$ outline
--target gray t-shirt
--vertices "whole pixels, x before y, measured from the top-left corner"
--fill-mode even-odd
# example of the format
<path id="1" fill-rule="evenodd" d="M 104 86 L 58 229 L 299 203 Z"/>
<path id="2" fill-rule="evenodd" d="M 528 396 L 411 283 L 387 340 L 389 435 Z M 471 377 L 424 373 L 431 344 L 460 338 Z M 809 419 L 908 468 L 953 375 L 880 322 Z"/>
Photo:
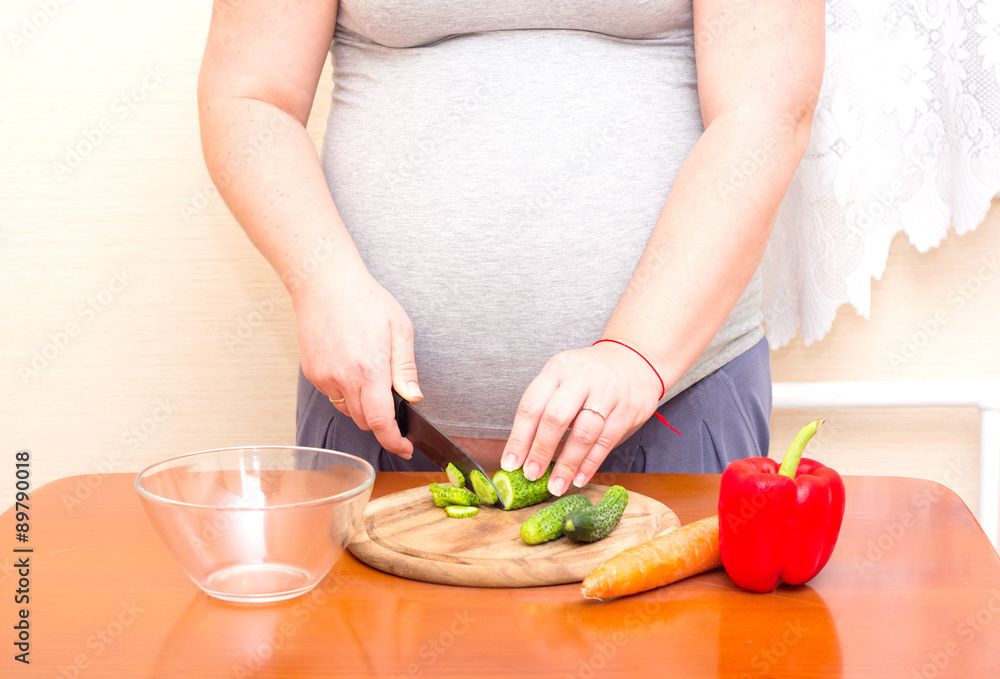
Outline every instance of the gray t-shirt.
<path id="1" fill-rule="evenodd" d="M 370 272 L 402 305 L 414 324 L 416 361 L 424 399 L 418 408 L 449 435 L 504 439 L 508 434 L 520 396 L 548 359 L 560 351 L 587 346 L 598 339 L 638 263 L 678 171 L 703 129 L 697 93 L 690 1 L 611 2 L 498 0 L 342 0 L 332 50 L 335 87 L 321 159 L 333 198 Z M 716 337 L 695 364 L 666 395 L 668 399 L 754 345 L 762 336 L 759 271 Z"/>

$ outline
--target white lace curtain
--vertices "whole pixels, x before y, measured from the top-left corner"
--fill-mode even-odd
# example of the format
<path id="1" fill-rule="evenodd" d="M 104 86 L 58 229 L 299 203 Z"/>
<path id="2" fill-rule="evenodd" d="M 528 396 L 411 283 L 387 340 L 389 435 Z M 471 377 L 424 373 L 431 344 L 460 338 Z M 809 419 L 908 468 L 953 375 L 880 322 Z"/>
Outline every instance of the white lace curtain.
<path id="1" fill-rule="evenodd" d="M 787 344 L 799 329 L 807 345 L 828 333 L 838 307 L 848 302 L 863 316 L 869 317 L 871 279 L 882 277 L 892 236 L 902 230 L 921 253 L 940 244 L 952 226 L 958 234 L 977 228 L 1000 184 L 1000 0 L 829 0 L 827 4 L 827 47 L 826 68 L 809 147 L 781 209 L 772 240 L 764 260 L 764 313 L 768 338 L 772 349 Z"/>

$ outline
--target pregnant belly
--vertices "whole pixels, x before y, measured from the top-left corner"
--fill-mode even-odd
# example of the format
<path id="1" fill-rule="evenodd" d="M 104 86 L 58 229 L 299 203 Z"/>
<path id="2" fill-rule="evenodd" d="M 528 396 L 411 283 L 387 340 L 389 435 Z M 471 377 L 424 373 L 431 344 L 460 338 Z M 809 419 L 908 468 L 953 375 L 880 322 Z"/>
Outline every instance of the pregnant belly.
<path id="1" fill-rule="evenodd" d="M 582 31 L 498 31 L 461 37 L 419 49 L 389 50 L 346 37 L 334 45 L 336 83 L 324 145 L 323 167 L 334 201 L 369 271 L 404 307 L 414 327 L 414 349 L 424 396 L 420 412 L 449 436 L 465 436 L 484 463 L 497 467 L 520 397 L 548 359 L 562 351 L 588 346 L 598 339 L 639 262 L 677 171 L 702 131 L 692 48 L 684 40 L 622 41 Z"/>

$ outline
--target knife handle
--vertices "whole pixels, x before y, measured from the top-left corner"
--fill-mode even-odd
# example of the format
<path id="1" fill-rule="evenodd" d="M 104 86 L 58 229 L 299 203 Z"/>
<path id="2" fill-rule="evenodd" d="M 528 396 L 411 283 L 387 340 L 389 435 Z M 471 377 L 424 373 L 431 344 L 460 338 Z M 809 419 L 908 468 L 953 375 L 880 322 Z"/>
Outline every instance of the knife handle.
<path id="1" fill-rule="evenodd" d="M 392 394 L 394 402 L 394 412 L 395 420 L 400 431 L 401 436 L 405 437 L 407 433 L 407 421 L 406 412 L 407 402 L 392 388 Z"/>

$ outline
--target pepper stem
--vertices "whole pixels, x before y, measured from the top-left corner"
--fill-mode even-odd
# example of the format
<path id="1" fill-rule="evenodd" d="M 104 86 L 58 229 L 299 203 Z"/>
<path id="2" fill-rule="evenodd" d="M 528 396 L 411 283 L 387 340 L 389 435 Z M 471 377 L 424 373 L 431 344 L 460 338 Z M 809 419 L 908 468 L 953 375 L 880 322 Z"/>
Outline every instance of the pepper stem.
<path id="1" fill-rule="evenodd" d="M 801 429 L 790 446 L 780 466 L 778 473 L 794 479 L 799 464 L 804 450 L 809 441 L 825 421 L 821 419 L 810 423 Z"/>

